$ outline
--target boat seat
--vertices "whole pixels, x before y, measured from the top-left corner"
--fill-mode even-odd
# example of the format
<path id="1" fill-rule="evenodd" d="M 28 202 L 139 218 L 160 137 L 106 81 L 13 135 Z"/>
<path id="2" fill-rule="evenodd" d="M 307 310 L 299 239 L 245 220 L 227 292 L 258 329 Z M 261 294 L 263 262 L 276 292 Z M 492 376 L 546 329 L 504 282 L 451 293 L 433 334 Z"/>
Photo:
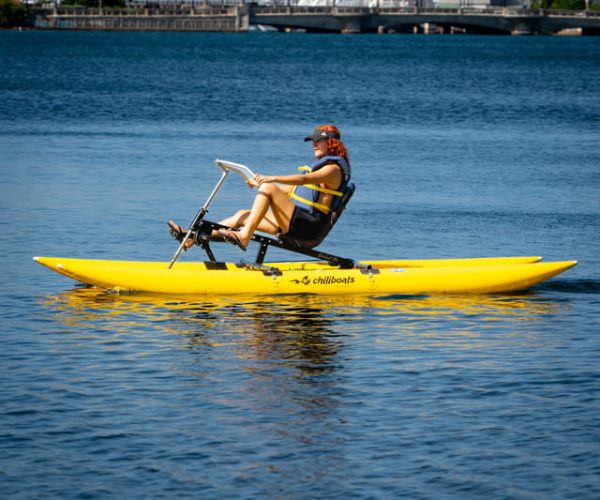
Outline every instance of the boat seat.
<path id="1" fill-rule="evenodd" d="M 320 244 L 325 238 L 339 219 L 353 195 L 355 191 L 355 187 L 354 183 L 349 183 L 345 192 L 336 208 L 330 212 L 328 221 L 323 227 L 322 231 L 313 239 L 304 239 L 289 237 L 285 234 L 281 233 L 277 235 L 278 239 L 284 244 L 289 247 L 295 247 L 303 249 L 306 248 L 310 249 Z"/>

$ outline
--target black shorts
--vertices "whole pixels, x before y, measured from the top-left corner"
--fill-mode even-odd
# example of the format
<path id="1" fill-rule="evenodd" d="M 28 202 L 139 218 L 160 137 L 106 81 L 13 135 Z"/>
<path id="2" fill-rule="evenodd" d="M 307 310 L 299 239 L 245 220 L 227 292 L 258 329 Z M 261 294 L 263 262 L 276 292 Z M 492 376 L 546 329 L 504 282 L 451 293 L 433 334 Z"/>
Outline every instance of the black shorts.
<path id="1" fill-rule="evenodd" d="M 314 212 L 296 206 L 290 220 L 290 226 L 286 236 L 303 240 L 310 240 L 316 238 L 322 233 L 323 229 L 328 222 L 329 216 L 320 212 L 312 213 Z"/>

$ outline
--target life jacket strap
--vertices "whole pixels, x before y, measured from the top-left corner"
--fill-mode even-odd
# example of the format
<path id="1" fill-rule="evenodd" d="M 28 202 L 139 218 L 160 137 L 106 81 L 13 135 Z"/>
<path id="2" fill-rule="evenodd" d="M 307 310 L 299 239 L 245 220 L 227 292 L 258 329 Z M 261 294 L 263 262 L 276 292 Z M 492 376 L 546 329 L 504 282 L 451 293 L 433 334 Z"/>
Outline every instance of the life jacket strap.
<path id="1" fill-rule="evenodd" d="M 305 184 L 304 186 L 316 191 L 340 197 L 344 195 L 343 194 L 342 192 L 326 188 L 321 187 L 321 186 L 310 184 Z"/>
<path id="2" fill-rule="evenodd" d="M 309 206 L 313 207 L 325 214 L 329 214 L 331 210 L 329 207 L 323 204 L 298 196 L 295 192 L 291 191 L 288 195 L 289 197 Z"/>

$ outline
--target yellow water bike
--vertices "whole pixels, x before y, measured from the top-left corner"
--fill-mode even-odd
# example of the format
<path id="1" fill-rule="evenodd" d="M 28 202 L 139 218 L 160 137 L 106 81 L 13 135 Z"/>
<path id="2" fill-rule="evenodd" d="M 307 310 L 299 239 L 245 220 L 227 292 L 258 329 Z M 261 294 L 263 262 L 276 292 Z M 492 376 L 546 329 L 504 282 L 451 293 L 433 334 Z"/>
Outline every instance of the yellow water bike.
<path id="1" fill-rule="evenodd" d="M 184 234 L 175 235 L 180 243 L 170 262 L 119 261 L 46 257 L 34 257 L 35 261 L 59 273 L 82 283 L 114 291 L 134 291 L 173 295 L 308 294 L 338 295 L 357 294 L 365 295 L 467 293 L 497 293 L 523 290 L 555 276 L 576 265 L 578 261 L 542 262 L 539 256 L 454 259 L 402 260 L 356 260 L 324 252 L 315 248 L 324 238 L 341 216 L 354 191 L 354 185 L 350 185 L 343 197 L 331 213 L 322 233 L 313 241 L 304 241 L 280 235 L 274 237 L 254 234 L 251 239 L 260 245 L 256 257 L 251 264 L 217 261 L 211 245 L 225 240 L 211 236 L 219 229 L 233 229 L 205 219 L 209 207 L 229 174 L 233 171 L 247 180 L 254 178 L 254 173 L 245 165 L 216 159 L 216 164 L 222 173 L 216 185 Z M 195 262 L 177 262 L 190 237 L 207 254 L 207 260 Z M 269 247 L 279 248 L 312 259 L 303 261 L 265 262 Z"/>

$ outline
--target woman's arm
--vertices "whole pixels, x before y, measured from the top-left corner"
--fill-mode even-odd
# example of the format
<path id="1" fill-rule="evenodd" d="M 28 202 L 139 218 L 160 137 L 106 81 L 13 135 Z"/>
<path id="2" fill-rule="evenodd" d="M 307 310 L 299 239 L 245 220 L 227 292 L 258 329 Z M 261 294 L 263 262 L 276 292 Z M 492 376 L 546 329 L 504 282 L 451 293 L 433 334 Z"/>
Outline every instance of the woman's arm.
<path id="1" fill-rule="evenodd" d="M 316 171 L 305 174 L 296 174 L 281 176 L 263 176 L 257 173 L 253 180 L 254 185 L 258 186 L 263 183 L 280 183 L 294 186 L 308 184 L 325 184 L 335 186 L 341 185 L 342 177 L 341 168 L 336 164 L 331 163 L 325 166 Z"/>

